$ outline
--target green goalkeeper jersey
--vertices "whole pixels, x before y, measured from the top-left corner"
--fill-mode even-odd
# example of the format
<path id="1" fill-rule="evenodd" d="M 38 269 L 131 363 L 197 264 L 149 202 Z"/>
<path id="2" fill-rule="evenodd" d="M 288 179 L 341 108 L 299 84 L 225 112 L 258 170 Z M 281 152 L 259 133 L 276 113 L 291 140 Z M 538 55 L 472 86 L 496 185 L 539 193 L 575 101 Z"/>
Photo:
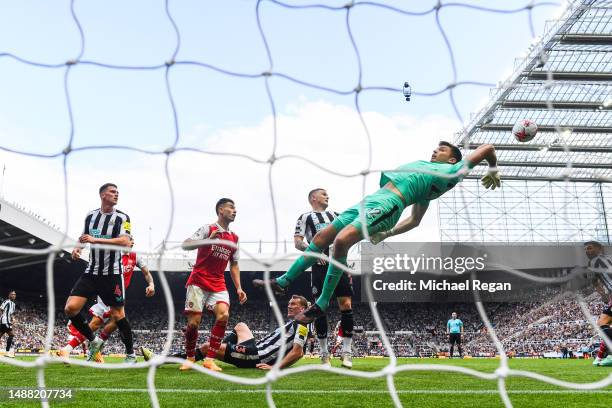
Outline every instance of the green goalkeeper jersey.
<path id="1" fill-rule="evenodd" d="M 391 181 L 401 193 L 406 201 L 406 206 L 417 203 L 423 205 L 427 205 L 429 201 L 437 198 L 454 187 L 463 177 L 463 175 L 455 177 L 440 177 L 435 174 L 446 175 L 451 175 L 457 172 L 465 166 L 465 161 L 463 160 L 455 164 L 426 161 L 422 160 L 402 165 L 393 171 L 384 172 L 381 174 L 380 187 L 382 187 Z M 473 167 L 472 163 L 467 161 L 469 169 Z M 429 174 L 423 172 L 435 173 Z"/>

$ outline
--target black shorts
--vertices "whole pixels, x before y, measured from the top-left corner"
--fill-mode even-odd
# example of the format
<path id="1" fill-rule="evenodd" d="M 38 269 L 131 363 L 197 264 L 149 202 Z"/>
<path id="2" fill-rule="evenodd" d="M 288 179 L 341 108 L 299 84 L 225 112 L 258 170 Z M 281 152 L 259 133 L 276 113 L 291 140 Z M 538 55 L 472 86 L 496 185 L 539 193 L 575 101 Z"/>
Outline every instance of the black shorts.
<path id="1" fill-rule="evenodd" d="M 313 299 L 316 300 L 321 293 L 327 272 L 328 265 L 320 265 L 316 264 L 312 266 L 311 281 Z M 352 276 L 345 272 L 342 275 L 334 292 L 334 296 L 339 297 L 353 297 Z"/>
<path id="2" fill-rule="evenodd" d="M 122 275 L 117 274 L 101 275 L 93 275 L 88 273 L 82 275 L 72 288 L 70 296 L 77 296 L 91 298 L 95 296 L 99 296 L 105 304 L 110 307 L 117 306 L 123 306 L 125 303 L 123 282 Z"/>
<path id="3" fill-rule="evenodd" d="M 0 324 L 0 334 L 2 334 L 10 332 L 12 329 L 12 325 Z"/>
<path id="4" fill-rule="evenodd" d="M 239 368 L 256 368 L 256 365 L 260 363 L 260 359 L 256 345 L 255 338 L 250 339 L 237 344 L 230 342 L 226 343 L 226 349 L 223 361 Z"/>
<path id="5" fill-rule="evenodd" d="M 457 344 L 460 345 L 461 343 L 461 334 L 459 333 L 450 333 L 449 337 L 449 341 L 451 345 Z"/>

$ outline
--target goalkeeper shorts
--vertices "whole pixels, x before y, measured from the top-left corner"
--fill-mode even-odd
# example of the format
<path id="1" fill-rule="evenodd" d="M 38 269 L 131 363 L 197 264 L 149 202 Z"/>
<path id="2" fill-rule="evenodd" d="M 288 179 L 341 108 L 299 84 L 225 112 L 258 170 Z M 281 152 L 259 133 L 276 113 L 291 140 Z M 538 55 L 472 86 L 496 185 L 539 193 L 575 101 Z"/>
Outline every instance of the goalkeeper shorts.
<path id="1" fill-rule="evenodd" d="M 383 231 L 387 231 L 394 227 L 399 220 L 405 206 L 400 196 L 387 189 L 381 188 L 375 193 L 364 198 L 363 206 L 368 233 L 372 234 Z M 358 203 L 343 212 L 331 223 L 338 232 L 348 225 L 352 225 L 361 231 L 362 227 L 362 219 L 361 217 L 362 203 Z"/>

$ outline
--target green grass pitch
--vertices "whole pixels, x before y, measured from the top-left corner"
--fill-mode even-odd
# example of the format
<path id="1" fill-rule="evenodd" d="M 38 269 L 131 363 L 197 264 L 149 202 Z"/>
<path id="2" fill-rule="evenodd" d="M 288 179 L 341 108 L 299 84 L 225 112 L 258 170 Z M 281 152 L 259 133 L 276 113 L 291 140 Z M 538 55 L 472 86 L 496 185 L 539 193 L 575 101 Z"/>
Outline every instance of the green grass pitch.
<path id="1" fill-rule="evenodd" d="M 278 407 L 392 407 L 392 401 L 387 389 L 385 378 L 363 379 L 316 371 L 288 376 L 274 383 L 274 401 Z M 73 389 L 73 399 L 69 401 L 51 402 L 51 406 L 67 407 L 149 407 L 150 403 L 146 388 L 146 369 L 118 370 L 104 370 L 54 364 L 45 369 L 47 386 Z M 462 374 L 432 371 L 401 372 L 395 376 L 395 384 L 404 407 L 460 407 L 479 408 L 504 406 L 497 392 L 497 383 Z M 236 407 L 241 408 L 266 406 L 264 386 L 245 386 L 219 380 L 197 372 L 179 372 L 176 364 L 160 366 L 155 377 L 161 407 Z M 509 377 L 506 384 L 514 407 L 612 407 L 612 386 L 594 391 L 579 391 L 569 390 L 521 377 Z M 590 360 L 563 360 L 515 359 L 510 361 L 511 368 L 530 371 L 572 382 L 594 382 L 612 375 L 612 367 L 593 367 Z M 36 371 L 0 363 L 0 387 L 36 387 Z M 434 359 L 399 359 L 398 364 L 445 364 L 456 365 L 490 373 L 499 367 L 499 359 L 438 360 Z M 354 359 L 354 370 L 370 371 L 379 370 L 388 363 L 388 359 Z M 235 368 L 222 363 L 224 373 L 253 378 L 264 375 L 262 371 Z M 0 406 L 39 407 L 40 402 L 9 401 L 3 389 Z M 300 364 L 314 364 L 319 360 L 304 358 Z M 332 365 L 339 366 L 339 361 L 335 360 Z"/>

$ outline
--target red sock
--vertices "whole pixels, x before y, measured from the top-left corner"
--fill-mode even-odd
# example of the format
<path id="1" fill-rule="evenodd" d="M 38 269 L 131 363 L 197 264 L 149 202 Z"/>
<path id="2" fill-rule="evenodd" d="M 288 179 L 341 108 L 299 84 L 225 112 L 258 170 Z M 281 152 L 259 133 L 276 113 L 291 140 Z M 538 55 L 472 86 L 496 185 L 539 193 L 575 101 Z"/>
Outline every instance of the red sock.
<path id="1" fill-rule="evenodd" d="M 215 358 L 216 354 L 220 347 L 223 337 L 224 339 L 226 329 L 227 321 L 216 321 L 212 329 L 209 343 L 209 347 L 206 358 Z"/>
<path id="2" fill-rule="evenodd" d="M 106 330 L 103 330 L 100 335 L 99 337 L 104 341 L 106 341 L 109 337 L 111 333 L 107 333 Z"/>
<path id="3" fill-rule="evenodd" d="M 187 327 L 184 333 L 185 335 L 185 348 L 187 357 L 195 357 L 195 349 L 197 341 L 198 335 L 198 331 L 196 327 L 188 326 Z"/>
<path id="4" fill-rule="evenodd" d="M 73 349 L 79 346 L 82 342 L 77 336 L 75 336 L 69 341 L 68 345 L 72 346 Z"/>
<path id="5" fill-rule="evenodd" d="M 600 344 L 600 346 L 599 350 L 597 354 L 597 358 L 603 359 L 606 356 L 607 352 L 607 347 L 604 341 L 602 340 Z"/>

